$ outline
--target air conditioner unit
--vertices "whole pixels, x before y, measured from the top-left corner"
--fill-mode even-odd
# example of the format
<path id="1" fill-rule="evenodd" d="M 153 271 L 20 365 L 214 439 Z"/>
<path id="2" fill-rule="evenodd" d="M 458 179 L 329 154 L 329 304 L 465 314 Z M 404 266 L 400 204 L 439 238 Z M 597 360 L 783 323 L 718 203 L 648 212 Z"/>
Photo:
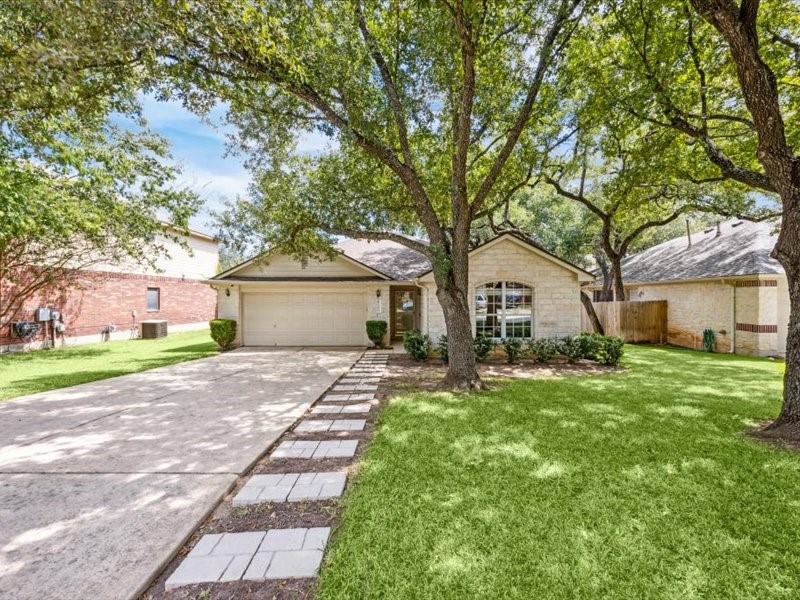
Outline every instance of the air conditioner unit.
<path id="1" fill-rule="evenodd" d="M 168 335 L 167 324 L 167 320 L 146 320 L 140 322 L 141 337 L 144 339 L 152 339 L 165 337 Z"/>

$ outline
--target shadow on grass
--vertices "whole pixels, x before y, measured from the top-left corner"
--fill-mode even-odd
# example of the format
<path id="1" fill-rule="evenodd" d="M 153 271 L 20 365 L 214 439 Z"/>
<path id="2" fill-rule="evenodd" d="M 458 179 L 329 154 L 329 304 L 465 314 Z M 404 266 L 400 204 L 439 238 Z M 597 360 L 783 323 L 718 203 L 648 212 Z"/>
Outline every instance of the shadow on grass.
<path id="1" fill-rule="evenodd" d="M 34 350 L 26 352 L 13 353 L 0 357 L 0 360 L 12 363 L 25 363 L 46 360 L 89 359 L 100 357 L 113 351 L 107 347 L 62 347 L 60 348 Z"/>
<path id="2" fill-rule="evenodd" d="M 211 341 L 190 345 L 173 348 L 169 348 L 157 351 L 165 353 L 175 353 L 196 354 L 207 355 L 211 353 L 215 353 L 217 351 L 217 347 L 215 343 Z"/>

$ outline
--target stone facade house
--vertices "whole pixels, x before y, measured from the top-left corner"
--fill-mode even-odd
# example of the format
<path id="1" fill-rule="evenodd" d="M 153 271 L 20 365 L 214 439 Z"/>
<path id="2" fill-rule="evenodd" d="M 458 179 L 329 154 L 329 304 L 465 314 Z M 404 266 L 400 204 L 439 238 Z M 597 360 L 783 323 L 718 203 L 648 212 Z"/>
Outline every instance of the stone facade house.
<path id="1" fill-rule="evenodd" d="M 782 267 L 770 254 L 777 240 L 777 224 L 773 222 L 754 223 L 734 220 L 722 223 L 703 232 L 670 240 L 627 258 L 622 265 L 627 298 L 632 301 L 667 300 L 668 343 L 691 348 L 701 348 L 703 330 L 709 328 L 715 331 L 717 351 L 749 355 L 780 356 L 784 354 L 789 315 L 789 300 L 787 280 Z M 597 291 L 598 286 L 589 286 Z"/>
<path id="2" fill-rule="evenodd" d="M 397 243 L 342 240 L 334 260 L 299 262 L 288 256 L 276 253 L 250 260 L 207 281 L 218 291 L 218 316 L 238 321 L 236 343 L 249 346 L 338 345 L 369 345 L 364 325 L 367 320 L 385 320 L 389 324 L 386 343 L 399 342 L 406 330 L 418 329 L 430 335 L 434 342 L 446 331 L 443 313 L 435 294 L 435 285 L 430 263 L 425 256 Z M 473 331 L 497 338 L 514 337 L 521 338 L 563 336 L 578 333 L 580 329 L 580 285 L 594 278 L 591 274 L 554 256 L 530 241 L 505 233 L 472 250 L 470 254 L 470 308 L 472 313 Z"/>
<path id="3" fill-rule="evenodd" d="M 206 328 L 216 312 L 216 293 L 209 289 L 204 280 L 216 273 L 219 257 L 217 240 L 205 234 L 191 230 L 185 240 L 188 250 L 165 236 L 157 240 L 166 248 L 169 255 L 157 258 L 156 268 L 140 265 L 97 264 L 88 269 L 75 269 L 71 275 L 72 284 L 67 288 L 47 288 L 29 299 L 0 329 L 0 353 L 5 352 L 137 337 L 141 320 L 166 320 L 170 332 Z M 38 323 L 38 331 L 33 335 L 21 337 L 14 325 L 21 322 Z M 58 318 L 38 322 L 38 308 L 57 313 Z M 0 299 L 3 287 L 10 284 L 0 282 Z"/>

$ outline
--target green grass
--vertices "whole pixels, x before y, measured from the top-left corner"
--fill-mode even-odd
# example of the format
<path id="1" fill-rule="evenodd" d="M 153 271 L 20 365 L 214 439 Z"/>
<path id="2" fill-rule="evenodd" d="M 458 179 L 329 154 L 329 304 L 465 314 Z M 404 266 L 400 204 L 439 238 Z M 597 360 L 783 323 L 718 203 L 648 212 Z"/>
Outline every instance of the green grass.
<path id="1" fill-rule="evenodd" d="M 154 340 L 129 340 L 76 346 L 57 349 L 8 354 L 0 356 L 0 400 L 33 393 L 55 389 L 132 373 L 213 355 L 217 353 L 217 347 L 206 330 L 172 334 L 165 338 Z"/>
<path id="2" fill-rule="evenodd" d="M 800 598 L 800 453 L 753 441 L 744 434 L 757 421 L 775 416 L 779 407 L 781 364 L 772 361 L 659 348 L 627 347 L 625 374 L 515 381 L 479 395 L 416 393 L 395 397 L 384 411 L 378 433 L 347 496 L 342 524 L 333 538 L 320 581 L 320 598 L 406 598 L 439 600 L 473 598 L 631 598 Z"/>

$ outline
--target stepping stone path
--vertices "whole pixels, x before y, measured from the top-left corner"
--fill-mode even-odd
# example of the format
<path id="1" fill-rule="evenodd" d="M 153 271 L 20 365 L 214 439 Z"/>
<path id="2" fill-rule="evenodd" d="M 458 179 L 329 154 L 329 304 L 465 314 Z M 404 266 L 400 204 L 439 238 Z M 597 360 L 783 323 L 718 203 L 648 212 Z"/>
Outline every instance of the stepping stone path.
<path id="1" fill-rule="evenodd" d="M 339 419 L 335 420 L 317 419 L 308 419 L 300 422 L 295 428 L 293 432 L 322 432 L 345 431 L 360 431 L 364 429 L 366 422 L 364 419 Z"/>
<path id="2" fill-rule="evenodd" d="M 344 405 L 331 405 L 321 404 L 314 407 L 311 414 L 317 415 L 320 414 L 340 414 L 363 413 L 369 412 L 371 410 L 372 404 L 368 402 L 363 403 Z"/>
<path id="3" fill-rule="evenodd" d="M 358 444 L 358 440 L 339 440 L 327 441 L 307 440 L 283 441 L 270 456 L 270 458 L 295 458 L 304 459 L 327 458 L 348 458 L 354 456 Z"/>
<path id="4" fill-rule="evenodd" d="M 165 586 L 167 591 L 185 585 L 243 580 L 262 581 L 273 579 L 305 578 L 317 576 L 330 531 L 328 527 L 311 528 L 274 529 L 263 531 L 204 535 L 166 581 Z M 288 502 L 313 501 L 340 497 L 346 484 L 347 472 L 298 472 L 252 475 L 232 500 L 233 507 L 269 502 Z M 385 372 L 388 356 L 372 354 L 361 358 L 322 400 L 339 403 L 357 402 L 353 404 L 319 404 L 311 410 L 312 415 L 330 414 L 337 415 L 369 413 L 381 376 Z M 358 440 L 285 440 L 269 456 L 275 459 L 297 459 L 352 458 L 357 450 Z M 367 419 L 312 419 L 300 420 L 293 432 L 363 431 Z"/>
<path id="5" fill-rule="evenodd" d="M 330 393 L 323 397 L 323 401 L 341 402 L 354 401 L 363 401 L 372 400 L 376 397 L 374 393 L 351 393 L 343 392 L 341 393 Z"/>
<path id="6" fill-rule="evenodd" d="M 276 529 L 265 531 L 204 535 L 166 582 L 165 589 L 169 590 L 185 585 L 204 583 L 234 581 L 242 579 L 260 581 L 268 579 L 279 579 L 309 577 L 315 576 L 321 563 L 324 548 L 330 533 L 330 527 L 316 528 Z"/>
<path id="7" fill-rule="evenodd" d="M 323 472 L 315 473 L 261 474 L 252 476 L 240 490 L 232 502 L 233 506 L 240 506 L 268 502 L 296 502 L 310 500 L 319 500 L 340 497 L 343 491 L 346 481 L 346 472 Z"/>

